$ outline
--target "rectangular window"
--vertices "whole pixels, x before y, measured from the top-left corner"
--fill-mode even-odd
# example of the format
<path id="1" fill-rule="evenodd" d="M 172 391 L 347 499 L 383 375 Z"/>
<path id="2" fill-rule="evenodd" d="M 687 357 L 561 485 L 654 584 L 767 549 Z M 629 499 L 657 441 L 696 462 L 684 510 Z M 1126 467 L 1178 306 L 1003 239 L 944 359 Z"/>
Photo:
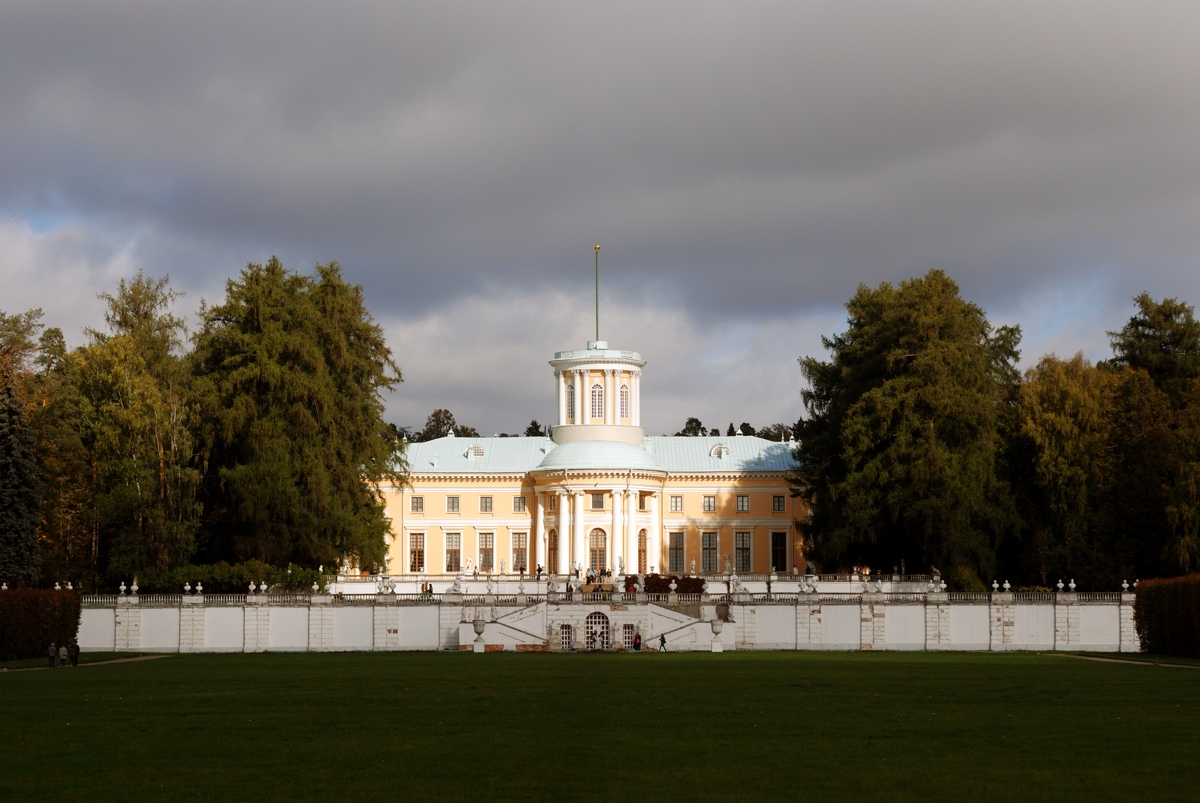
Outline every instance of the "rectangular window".
<path id="1" fill-rule="evenodd" d="M 513 513 L 522 513 L 526 512 L 526 498 L 523 496 L 518 496 L 513 498 Z"/>
<path id="2" fill-rule="evenodd" d="M 679 513 L 683 511 L 683 496 L 670 496 L 670 512 Z"/>
<path id="3" fill-rule="evenodd" d="M 684 569 L 684 533 L 681 532 L 669 533 L 669 572 L 682 572 Z"/>
<path id="4" fill-rule="evenodd" d="M 414 533 L 409 535 L 410 545 L 410 560 L 409 571 L 415 573 L 420 573 L 425 571 L 425 538 L 424 534 L 418 534 Z"/>
<path id="5" fill-rule="evenodd" d="M 494 570 L 494 533 L 479 533 L 479 571 L 490 572 Z"/>
<path id="6" fill-rule="evenodd" d="M 717 556 L 717 532 L 704 532 L 701 534 L 702 548 L 702 571 L 706 573 L 714 573 L 718 571 Z"/>
<path id="7" fill-rule="evenodd" d="M 461 533 L 447 533 L 445 545 L 446 547 L 446 573 L 458 573 L 461 569 Z"/>
<path id="8" fill-rule="evenodd" d="M 737 495 L 736 500 L 736 508 L 737 512 L 748 512 L 750 508 L 749 505 L 749 495 Z"/>
<path id="9" fill-rule="evenodd" d="M 636 630 L 634 624 L 624 624 L 622 632 L 623 636 L 623 646 L 625 650 L 630 651 L 634 650 L 634 642 Z"/>
<path id="10" fill-rule="evenodd" d="M 781 512 L 785 511 L 785 497 L 782 495 L 774 495 L 772 498 L 772 512 Z"/>
<path id="11" fill-rule="evenodd" d="M 638 510 L 643 512 L 647 510 L 647 499 L 648 497 L 644 494 L 638 494 Z"/>
<path id="12" fill-rule="evenodd" d="M 459 512 L 459 496 L 449 496 L 446 500 L 446 512 L 455 513 Z"/>
<path id="13" fill-rule="evenodd" d="M 773 532 L 771 535 L 771 568 L 784 573 L 788 573 L 789 565 L 787 554 L 787 532 Z"/>
<path id="14" fill-rule="evenodd" d="M 492 512 L 492 496 L 481 496 L 479 503 L 479 508 L 480 512 L 488 513 Z"/>
<path id="15" fill-rule="evenodd" d="M 523 574 L 527 568 L 528 542 L 528 537 L 527 533 L 514 533 L 512 536 L 512 560 L 511 567 L 512 571 L 519 574 Z"/>
<path id="16" fill-rule="evenodd" d="M 707 495 L 703 497 L 703 512 L 716 512 L 716 497 L 712 495 Z"/>
<path id="17" fill-rule="evenodd" d="M 604 503 L 604 493 L 591 493 L 591 509 L 596 510 L 603 510 L 605 506 Z"/>
<path id="18" fill-rule="evenodd" d="M 751 532 L 735 532 L 735 571 L 743 573 L 747 573 L 751 571 Z"/>
<path id="19" fill-rule="evenodd" d="M 574 638 L 572 625 L 567 624 L 560 624 L 560 649 L 565 650 L 574 650 Z"/>
<path id="20" fill-rule="evenodd" d="M 547 498 L 547 509 L 550 511 L 558 511 L 558 494 L 549 494 Z"/>
<path id="21" fill-rule="evenodd" d="M 423 513 L 423 497 L 415 496 L 411 498 L 410 505 L 410 511 L 413 513 Z"/>

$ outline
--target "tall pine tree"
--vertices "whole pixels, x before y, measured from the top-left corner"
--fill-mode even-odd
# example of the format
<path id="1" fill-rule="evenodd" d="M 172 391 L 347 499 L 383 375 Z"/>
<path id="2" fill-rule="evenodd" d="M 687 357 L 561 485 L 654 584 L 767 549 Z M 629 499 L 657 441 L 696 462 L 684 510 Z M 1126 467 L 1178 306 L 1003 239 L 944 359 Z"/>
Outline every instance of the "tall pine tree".
<path id="1" fill-rule="evenodd" d="M 38 573 L 38 536 L 40 485 L 34 451 L 34 439 L 25 411 L 25 404 L 17 387 L 17 378 L 12 361 L 7 356 L 0 356 L 0 580 L 12 586 L 31 586 L 36 584 Z"/>
<path id="2" fill-rule="evenodd" d="M 315 568 L 345 560 L 369 569 L 383 563 L 387 528 L 380 484 L 401 481 L 405 470 L 401 445 L 383 419 L 382 391 L 392 389 L 402 378 L 379 328 L 364 306 L 361 287 L 346 283 L 336 262 L 317 267 L 314 277 L 293 273 L 273 257 L 266 265 L 251 264 L 228 283 L 223 304 L 202 310 L 202 327 L 195 341 L 194 366 L 206 425 L 207 469 L 205 476 L 205 560 L 254 558 L 279 565 L 291 562 Z"/>

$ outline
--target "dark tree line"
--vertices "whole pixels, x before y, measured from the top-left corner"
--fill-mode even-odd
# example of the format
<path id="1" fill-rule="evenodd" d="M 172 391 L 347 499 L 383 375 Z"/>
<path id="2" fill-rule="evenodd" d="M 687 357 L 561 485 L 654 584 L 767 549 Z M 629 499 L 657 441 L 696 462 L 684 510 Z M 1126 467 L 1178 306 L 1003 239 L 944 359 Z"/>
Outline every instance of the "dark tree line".
<path id="1" fill-rule="evenodd" d="M 1136 298 L 1137 312 L 1119 332 L 1109 332 L 1114 358 L 1093 366 L 1079 354 L 1067 361 L 1050 354 L 1021 377 L 1016 369 L 1020 329 L 991 326 L 981 308 L 960 298 L 956 284 L 939 270 L 899 285 L 861 286 L 847 304 L 848 330 L 823 340 L 831 359 L 801 358 L 801 370 L 811 385 L 803 394 L 807 415 L 798 425 L 797 468 L 792 475 L 793 491 L 812 502 L 812 520 L 803 523 L 810 555 L 828 566 L 941 567 L 958 588 L 979 588 L 995 576 L 1044 587 L 1068 577 L 1089 588 L 1113 590 L 1125 579 L 1180 574 L 1200 567 L 1200 331 L 1190 306 L 1173 299 Z"/>
<path id="2" fill-rule="evenodd" d="M 16 523 L 0 529 L 0 579 L 25 585 L 71 579 L 88 589 L 137 576 L 150 577 L 192 563 L 256 560 L 314 568 L 347 560 L 369 568 L 383 560 L 387 527 L 379 486 L 405 477 L 403 442 L 383 419 L 382 393 L 401 381 L 400 371 L 364 304 L 361 288 L 346 282 L 337 263 L 318 266 L 312 275 L 295 274 L 273 259 L 265 265 L 251 264 L 227 284 L 223 302 L 201 308 L 199 332 L 191 339 L 173 308 L 179 297 L 166 280 L 139 276 L 100 298 L 105 305 L 105 330 L 87 330 L 87 344 L 69 351 L 59 330 L 42 328 L 40 310 L 0 317 L 0 403 L 14 412 L 0 417 L 0 442 L 4 463 L 0 494 L 17 501 L 36 491 L 33 511 L 0 500 L 1 512 L 34 527 L 36 552 L 32 559 Z M 32 441 L 33 462 L 25 458 L 25 440 Z"/>

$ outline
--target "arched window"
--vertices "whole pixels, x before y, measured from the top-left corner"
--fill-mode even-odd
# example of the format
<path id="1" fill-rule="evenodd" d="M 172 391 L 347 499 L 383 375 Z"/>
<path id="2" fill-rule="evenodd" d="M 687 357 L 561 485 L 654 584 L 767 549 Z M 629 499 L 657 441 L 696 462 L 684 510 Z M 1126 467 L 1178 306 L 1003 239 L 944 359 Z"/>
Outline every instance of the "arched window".
<path id="1" fill-rule="evenodd" d="M 645 573 L 647 570 L 647 548 L 648 538 L 646 529 L 642 529 L 638 535 L 638 573 Z"/>
<path id="2" fill-rule="evenodd" d="M 622 384 L 620 388 L 619 402 L 620 404 L 620 418 L 625 419 L 630 419 L 629 388 L 627 384 Z"/>
<path id="3" fill-rule="evenodd" d="M 568 382 L 566 394 L 566 406 L 567 410 L 566 415 L 568 420 L 574 420 L 576 414 L 575 403 L 575 388 L 573 382 Z"/>
<path id="4" fill-rule="evenodd" d="M 587 649 L 611 649 L 611 635 L 608 617 L 597 611 L 588 615 L 585 621 L 587 645 Z"/>
<path id="5" fill-rule="evenodd" d="M 594 419 L 604 419 L 604 391 L 602 385 L 597 383 L 592 386 L 591 393 L 591 417 Z"/>
<path id="6" fill-rule="evenodd" d="M 607 568 L 606 553 L 606 533 L 602 530 L 598 528 L 592 530 L 589 536 L 589 568 L 598 572 Z"/>
<path id="7" fill-rule="evenodd" d="M 551 529 L 548 534 L 547 561 L 546 571 L 552 574 L 557 572 L 558 562 L 558 535 L 556 529 Z"/>
<path id="8" fill-rule="evenodd" d="M 477 457 L 485 457 L 485 451 L 482 446 L 476 445 L 472 445 L 465 451 L 464 456 L 468 458 Z"/>
<path id="9" fill-rule="evenodd" d="M 717 444 L 710 450 L 710 456 L 719 459 L 723 459 L 729 456 L 729 447 L 723 444 Z"/>

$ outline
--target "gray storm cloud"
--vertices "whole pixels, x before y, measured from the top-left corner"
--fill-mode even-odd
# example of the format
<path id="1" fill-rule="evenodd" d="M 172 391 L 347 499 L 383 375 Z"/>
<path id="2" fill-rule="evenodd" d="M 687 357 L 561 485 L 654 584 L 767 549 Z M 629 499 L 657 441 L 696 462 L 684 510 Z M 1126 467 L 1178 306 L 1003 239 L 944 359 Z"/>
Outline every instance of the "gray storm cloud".
<path id="1" fill-rule="evenodd" d="M 897 281 L 940 266 L 998 321 L 1023 324 L 1027 348 L 1102 354 L 1105 329 L 1118 328 L 1136 291 L 1200 300 L 1200 6 L 1193 3 L 357 3 L 50 4 L 0 1 L 0 212 L 11 223 L 4 307 L 46 307 L 49 319 L 86 317 L 82 302 L 56 299 L 53 288 L 68 273 L 94 293 L 110 288 L 115 265 L 170 275 L 196 301 L 247 262 L 277 253 L 294 269 L 336 257 L 397 331 L 430 333 L 399 360 L 414 367 L 404 392 L 421 399 L 464 394 L 445 366 L 465 358 L 461 343 L 452 353 L 443 323 L 489 299 L 503 299 L 515 321 L 545 316 L 544 299 L 579 304 L 579 314 L 532 328 L 497 324 L 540 365 L 550 350 L 581 346 L 590 328 L 591 243 L 603 242 L 604 303 L 631 314 L 620 321 L 677 320 L 675 331 L 712 332 L 751 326 L 794 342 L 750 349 L 729 364 L 709 356 L 719 345 L 671 350 L 672 359 L 694 360 L 669 397 L 711 399 L 727 416 L 797 417 L 793 356 L 820 346 L 810 322 L 826 323 L 859 282 Z M 772 406 L 691 381 L 719 363 L 733 385 L 765 371 L 789 372 L 790 399 Z M 504 390 L 483 429 L 517 429 L 542 397 L 521 385 Z M 61 257 L 66 229 L 98 255 Z M 489 354 L 486 332 L 470 355 Z"/>

